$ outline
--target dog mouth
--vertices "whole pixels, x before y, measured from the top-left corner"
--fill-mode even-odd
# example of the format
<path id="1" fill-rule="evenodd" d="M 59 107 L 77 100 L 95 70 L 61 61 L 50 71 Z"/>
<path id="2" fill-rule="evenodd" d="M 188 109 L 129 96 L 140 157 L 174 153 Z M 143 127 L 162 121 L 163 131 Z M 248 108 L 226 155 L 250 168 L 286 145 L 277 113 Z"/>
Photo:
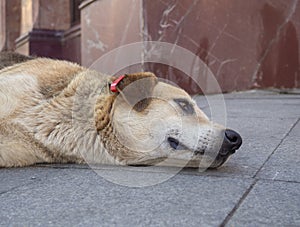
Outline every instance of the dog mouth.
<path id="1" fill-rule="evenodd" d="M 208 168 L 211 169 L 216 169 L 220 167 L 226 162 L 230 155 L 223 156 L 223 155 L 218 154 L 214 161 L 211 164 Z"/>
<path id="2" fill-rule="evenodd" d="M 180 143 L 177 139 L 171 137 L 170 136 L 167 140 L 170 146 L 171 147 L 175 150 L 177 150 L 178 147 Z"/>
<path id="3" fill-rule="evenodd" d="M 217 168 L 221 166 L 225 163 L 229 156 L 233 154 L 236 150 L 234 149 L 229 151 L 223 148 L 221 148 L 221 149 L 215 157 L 210 157 L 214 160 L 213 161 L 209 167 L 210 168 L 212 169 Z M 186 150 L 190 150 L 188 147 L 183 144 L 177 139 L 173 137 L 168 137 L 167 140 L 168 141 L 169 145 L 172 149 L 177 151 Z M 193 151 L 194 157 L 198 156 L 202 156 L 205 154 L 205 150 L 195 150 Z"/>
<path id="4" fill-rule="evenodd" d="M 179 142 L 179 140 L 172 137 L 168 137 L 168 139 L 167 140 L 171 148 L 173 148 L 175 150 L 187 150 L 188 148 L 186 146 Z"/>
<path id="5" fill-rule="evenodd" d="M 177 151 L 184 150 L 191 150 L 188 147 L 181 143 L 180 142 L 179 140 L 172 137 L 168 137 L 168 139 L 167 140 L 171 148 L 172 148 Z M 193 151 L 194 155 L 203 155 L 205 151 L 203 150 L 197 150 Z"/>

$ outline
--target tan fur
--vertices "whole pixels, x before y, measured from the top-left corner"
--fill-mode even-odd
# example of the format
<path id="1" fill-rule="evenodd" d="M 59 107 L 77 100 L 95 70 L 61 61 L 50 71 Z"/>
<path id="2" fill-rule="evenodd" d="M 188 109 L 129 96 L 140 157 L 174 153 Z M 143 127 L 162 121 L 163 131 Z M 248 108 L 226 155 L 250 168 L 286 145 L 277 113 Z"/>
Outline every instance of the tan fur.
<path id="1" fill-rule="evenodd" d="M 110 85 L 115 78 L 90 70 L 69 62 L 40 58 L 23 61 L 0 70 L 0 167 L 11 167 L 31 165 L 37 163 L 64 163 L 69 162 L 82 163 L 86 162 L 93 163 L 131 165 L 155 164 L 159 163 L 163 165 L 177 165 L 176 160 L 184 164 L 199 165 L 200 160 L 207 158 L 209 163 L 213 161 L 212 157 L 218 147 L 223 140 L 221 132 L 224 128 L 211 123 L 205 115 L 196 105 L 187 93 L 180 89 L 158 81 L 153 73 L 140 73 L 128 75 L 118 84 L 118 93 L 110 92 Z M 186 116 L 179 107 L 174 104 L 173 98 L 184 98 L 191 102 L 196 113 L 190 116 Z M 172 150 L 166 141 L 167 136 L 179 137 L 187 146 L 186 150 L 176 152 Z M 191 151 L 195 148 L 200 149 L 206 149 L 210 156 L 204 157 L 195 156 Z"/>

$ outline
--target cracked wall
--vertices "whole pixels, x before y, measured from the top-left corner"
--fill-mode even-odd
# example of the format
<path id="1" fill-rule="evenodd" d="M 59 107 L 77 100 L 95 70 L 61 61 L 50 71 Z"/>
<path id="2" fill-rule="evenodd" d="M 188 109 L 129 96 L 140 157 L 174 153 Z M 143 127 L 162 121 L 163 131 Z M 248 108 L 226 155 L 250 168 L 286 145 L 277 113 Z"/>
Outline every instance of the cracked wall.
<path id="1" fill-rule="evenodd" d="M 200 58 L 212 71 L 224 92 L 254 88 L 274 87 L 279 88 L 291 88 L 300 87 L 299 62 L 300 5 L 298 0 L 254 0 L 250 1 L 234 0 L 128 0 L 117 1 L 104 0 L 95 1 L 82 9 L 82 38 L 83 64 L 88 66 L 108 51 L 128 43 L 142 41 L 157 41 L 173 43 L 188 49 Z M 173 81 L 192 93 L 201 92 L 200 88 L 194 84 L 193 80 L 177 69 L 160 64 L 149 63 L 143 66 L 145 70 L 151 70 L 159 76 Z M 201 77 L 201 72 L 195 71 L 195 77 Z M 206 89 L 205 84 L 200 87 Z"/>
<path id="2" fill-rule="evenodd" d="M 223 92 L 256 88 L 300 88 L 300 78 L 299 65 L 300 59 L 299 46 L 300 24 L 300 5 L 299 0 L 253 0 L 249 1 L 239 0 L 83 0 L 80 7 L 81 21 L 75 26 L 70 23 L 69 7 L 70 0 L 55 1 L 37 0 L 2 0 L 1 4 L 2 8 L 0 19 L 0 50 L 15 50 L 21 53 L 65 59 L 80 63 L 88 67 L 111 50 L 130 43 L 148 41 L 157 41 L 166 42 L 186 48 L 200 58 L 212 72 L 218 81 Z M 162 64 L 145 62 L 123 69 L 119 73 L 145 70 L 152 71 L 160 77 L 171 80 L 191 93 L 208 92 L 208 76 L 195 64 L 192 69 L 192 78 L 175 68 Z M 201 79 L 201 89 L 194 82 L 194 78 Z M 149 53 L 146 48 L 140 57 L 145 59 Z M 155 51 L 159 54 L 159 46 Z M 171 56 L 161 56 L 167 59 Z"/>

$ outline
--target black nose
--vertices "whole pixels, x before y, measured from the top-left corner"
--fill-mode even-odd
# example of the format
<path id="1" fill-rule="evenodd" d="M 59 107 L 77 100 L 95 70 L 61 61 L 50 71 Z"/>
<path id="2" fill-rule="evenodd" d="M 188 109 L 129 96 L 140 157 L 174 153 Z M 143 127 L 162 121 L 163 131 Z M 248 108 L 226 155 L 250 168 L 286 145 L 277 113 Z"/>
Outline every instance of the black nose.
<path id="1" fill-rule="evenodd" d="M 236 150 L 239 149 L 242 143 L 242 139 L 240 135 L 236 132 L 230 129 L 226 129 L 225 132 L 223 143 L 221 149 L 219 153 L 223 155 L 226 155 L 235 153 Z"/>
<path id="2" fill-rule="evenodd" d="M 230 129 L 226 129 L 225 132 L 225 137 L 224 139 L 230 144 L 231 148 L 232 149 L 236 150 L 237 149 L 241 146 L 242 142 L 242 139 L 240 135 L 236 132 Z"/>

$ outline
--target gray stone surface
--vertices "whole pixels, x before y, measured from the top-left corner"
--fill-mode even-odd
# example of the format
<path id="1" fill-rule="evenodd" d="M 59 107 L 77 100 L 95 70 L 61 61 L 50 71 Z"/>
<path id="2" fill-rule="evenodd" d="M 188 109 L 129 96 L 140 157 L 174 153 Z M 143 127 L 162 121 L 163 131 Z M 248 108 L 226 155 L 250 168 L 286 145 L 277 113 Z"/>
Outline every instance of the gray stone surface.
<path id="1" fill-rule="evenodd" d="M 88 165 L 42 165 L 28 168 L 0 169 L 0 226 L 300 226 L 300 146 L 299 142 L 300 134 L 300 90 L 295 90 L 289 94 L 281 94 L 277 91 L 257 91 L 239 92 L 225 95 L 227 122 L 227 126 L 236 130 L 242 135 L 244 141 L 242 146 L 223 167 L 218 170 L 210 170 L 203 172 L 196 169 L 181 169 L 160 167 L 136 167 L 96 166 L 94 172 Z M 204 97 L 197 96 L 196 100 L 206 113 L 210 112 Z M 223 119 L 218 106 L 215 110 L 215 119 Z M 130 187 L 121 185 L 152 185 L 145 187 Z"/>
<path id="2" fill-rule="evenodd" d="M 300 226 L 300 195 L 299 184 L 295 183 L 272 181 L 259 181 L 253 188 L 229 222 L 226 226 L 251 226 L 255 227 L 260 226 Z"/>
<path id="3" fill-rule="evenodd" d="M 297 123 L 293 129 L 291 131 L 288 136 L 289 136 L 289 139 L 296 140 L 298 140 L 299 142 L 300 136 L 300 112 L 299 115 L 299 119 Z M 300 106 L 299 108 L 299 113 L 300 111 Z"/>
<path id="4" fill-rule="evenodd" d="M 300 95 L 280 95 L 276 93 L 272 95 L 260 95 L 255 92 L 245 92 L 243 93 L 224 94 L 224 99 L 226 104 L 227 116 L 233 118 L 240 118 L 240 117 L 253 119 L 254 118 L 270 118 L 274 120 L 278 119 L 289 118 L 298 118 L 300 114 L 299 105 Z M 207 102 L 207 98 L 200 96 L 195 96 L 194 98 L 200 107 L 209 115 L 215 109 L 219 107 L 209 106 Z M 212 104 L 216 103 L 217 104 L 222 101 L 222 96 L 218 95 L 217 96 L 213 96 L 209 99 L 218 101 L 212 102 Z M 215 116 L 219 115 L 216 111 Z M 216 117 L 217 119 L 220 117 Z"/>
<path id="5" fill-rule="evenodd" d="M 87 169 L 57 169 L 46 167 L 42 168 L 24 168 L 22 172 L 38 172 L 40 176 L 36 177 L 31 184 L 27 184 L 0 195 L 0 204 L 1 208 L 0 219 L 1 225 L 6 226 L 10 225 L 17 226 L 76 226 L 146 226 L 150 225 L 175 226 L 218 226 L 242 196 L 253 180 L 220 178 L 185 175 L 178 175 L 163 183 L 151 187 L 135 188 L 124 187 L 108 182 L 91 170 Z M 8 178 L 14 177 L 15 170 L 11 170 L 9 174 L 2 175 L 4 182 Z M 126 168 L 119 168 L 124 172 Z"/>
<path id="6" fill-rule="evenodd" d="M 212 171 L 207 174 L 211 175 L 227 176 L 233 175 L 242 176 L 254 176 L 260 168 L 266 161 L 297 121 L 300 115 L 300 95 L 281 95 L 276 92 L 270 91 L 250 91 L 228 94 L 224 95 L 224 99 L 226 103 L 227 122 L 227 126 L 239 132 L 243 138 L 243 145 L 231 158 L 220 171 Z M 208 106 L 205 98 L 198 95 L 195 99 L 200 107 L 202 106 L 204 111 L 209 114 L 214 107 Z M 218 119 L 222 119 L 222 116 L 213 115 Z M 300 138 L 300 129 L 298 134 Z"/>
<path id="7" fill-rule="evenodd" d="M 36 176 L 40 176 L 40 172 L 33 170 L 29 171 L 23 171 L 25 170 L 21 168 L 17 168 L 15 169 L 0 169 L 0 183 L 1 181 L 0 188 L 0 194 L 1 194 L 14 189 L 25 185 L 30 184 L 35 180 Z"/>
<path id="8" fill-rule="evenodd" d="M 294 181 L 300 183 L 300 134 L 297 135 L 296 131 L 299 131 L 299 127 L 300 123 L 298 121 L 297 127 L 292 130 L 290 134 L 284 140 L 278 148 L 270 158 L 264 166 L 258 175 L 259 178 L 264 178 L 268 179 L 277 180 Z"/>

